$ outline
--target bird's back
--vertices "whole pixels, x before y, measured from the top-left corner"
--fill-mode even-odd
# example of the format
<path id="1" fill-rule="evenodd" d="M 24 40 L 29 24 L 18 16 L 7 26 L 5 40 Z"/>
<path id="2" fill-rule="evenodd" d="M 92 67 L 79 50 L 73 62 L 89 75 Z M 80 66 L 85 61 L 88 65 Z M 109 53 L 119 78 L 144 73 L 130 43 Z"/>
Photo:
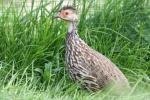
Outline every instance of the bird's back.
<path id="1" fill-rule="evenodd" d="M 68 66 L 71 78 L 75 81 L 81 82 L 82 86 L 87 89 L 90 90 L 94 91 L 105 87 L 112 83 L 114 83 L 121 87 L 129 87 L 129 85 L 128 81 L 122 72 L 117 68 L 115 64 L 114 64 L 107 58 L 103 55 L 96 51 L 90 47 L 81 39 L 80 39 L 78 35 L 70 34 L 68 34 L 66 44 L 66 62 Z"/>

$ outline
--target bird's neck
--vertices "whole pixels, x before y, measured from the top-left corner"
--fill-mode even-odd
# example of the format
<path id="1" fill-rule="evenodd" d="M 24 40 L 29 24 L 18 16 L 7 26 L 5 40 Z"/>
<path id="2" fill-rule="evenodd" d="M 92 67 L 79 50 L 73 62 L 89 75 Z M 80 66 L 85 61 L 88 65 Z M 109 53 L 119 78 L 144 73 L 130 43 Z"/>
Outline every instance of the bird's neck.
<path id="1" fill-rule="evenodd" d="M 76 22 L 69 22 L 68 25 L 68 33 L 71 34 L 77 34 L 77 27 Z"/>
<path id="2" fill-rule="evenodd" d="M 67 39 L 66 43 L 67 41 L 67 44 L 71 44 L 73 42 L 77 42 L 79 40 L 79 36 L 78 36 L 76 23 L 72 22 L 70 22 L 68 26 L 68 31 L 66 41 Z"/>

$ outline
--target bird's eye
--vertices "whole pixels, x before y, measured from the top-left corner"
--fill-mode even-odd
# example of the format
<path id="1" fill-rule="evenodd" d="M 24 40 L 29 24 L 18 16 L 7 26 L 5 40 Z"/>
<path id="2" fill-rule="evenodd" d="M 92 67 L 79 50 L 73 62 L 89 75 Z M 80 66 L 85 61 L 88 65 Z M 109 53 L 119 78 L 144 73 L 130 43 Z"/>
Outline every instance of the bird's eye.
<path id="1" fill-rule="evenodd" d="M 65 15 L 68 15 L 70 13 L 66 12 L 65 11 Z"/>

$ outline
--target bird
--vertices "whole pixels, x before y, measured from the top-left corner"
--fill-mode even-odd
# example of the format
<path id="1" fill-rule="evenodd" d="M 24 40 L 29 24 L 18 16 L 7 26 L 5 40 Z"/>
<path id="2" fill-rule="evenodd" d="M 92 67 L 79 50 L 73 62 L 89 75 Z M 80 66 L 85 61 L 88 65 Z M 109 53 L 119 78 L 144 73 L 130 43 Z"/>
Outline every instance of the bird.
<path id="1" fill-rule="evenodd" d="M 105 88 L 110 85 L 115 84 L 116 88 L 122 89 L 123 88 L 130 88 L 129 81 L 121 71 L 112 61 L 102 54 L 98 52 L 92 48 L 86 43 L 80 37 L 77 30 L 77 23 L 79 19 L 79 15 L 77 14 L 77 10 L 72 6 L 64 6 L 59 10 L 55 16 L 55 18 L 58 18 L 63 20 L 67 22 L 68 26 L 68 31 L 66 35 L 66 47 L 65 60 L 69 74 L 70 77 L 73 81 L 81 84 L 81 87 L 87 90 L 95 92 L 96 91 L 101 90 L 104 88 Z"/>

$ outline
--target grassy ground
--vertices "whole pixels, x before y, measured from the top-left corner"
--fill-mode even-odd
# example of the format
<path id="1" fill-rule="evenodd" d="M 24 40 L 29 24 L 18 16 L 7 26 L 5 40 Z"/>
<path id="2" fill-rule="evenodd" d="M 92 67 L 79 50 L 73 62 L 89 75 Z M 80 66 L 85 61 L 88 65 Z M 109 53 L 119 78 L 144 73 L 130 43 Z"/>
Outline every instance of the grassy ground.
<path id="1" fill-rule="evenodd" d="M 79 34 L 83 40 L 85 40 L 91 47 L 105 55 L 113 61 L 123 72 L 129 80 L 132 87 L 132 90 L 128 93 L 121 96 L 117 96 L 111 95 L 111 90 L 104 91 L 100 91 L 96 93 L 91 93 L 84 90 L 80 90 L 78 86 L 69 79 L 64 60 L 66 30 L 65 23 L 53 19 L 52 17 L 59 8 L 61 3 L 55 6 L 50 12 L 45 9 L 45 4 L 41 3 L 40 7 L 34 10 L 25 15 L 24 12 L 26 11 L 23 5 L 21 11 L 13 8 L 3 9 L 3 14 L 0 18 L 0 87 L 0 99 L 3 100 L 17 99 L 28 100 L 45 100 L 49 99 L 68 100 L 116 100 L 148 100 L 150 97 L 150 51 L 149 47 L 150 41 L 150 15 L 149 0 L 106 0 L 106 1 L 103 7 L 101 7 L 96 3 L 87 2 L 87 0 L 82 0 L 81 6 L 82 6 L 80 19 L 79 26 Z M 89 13 L 89 6 L 93 6 L 94 11 L 91 13 Z"/>

